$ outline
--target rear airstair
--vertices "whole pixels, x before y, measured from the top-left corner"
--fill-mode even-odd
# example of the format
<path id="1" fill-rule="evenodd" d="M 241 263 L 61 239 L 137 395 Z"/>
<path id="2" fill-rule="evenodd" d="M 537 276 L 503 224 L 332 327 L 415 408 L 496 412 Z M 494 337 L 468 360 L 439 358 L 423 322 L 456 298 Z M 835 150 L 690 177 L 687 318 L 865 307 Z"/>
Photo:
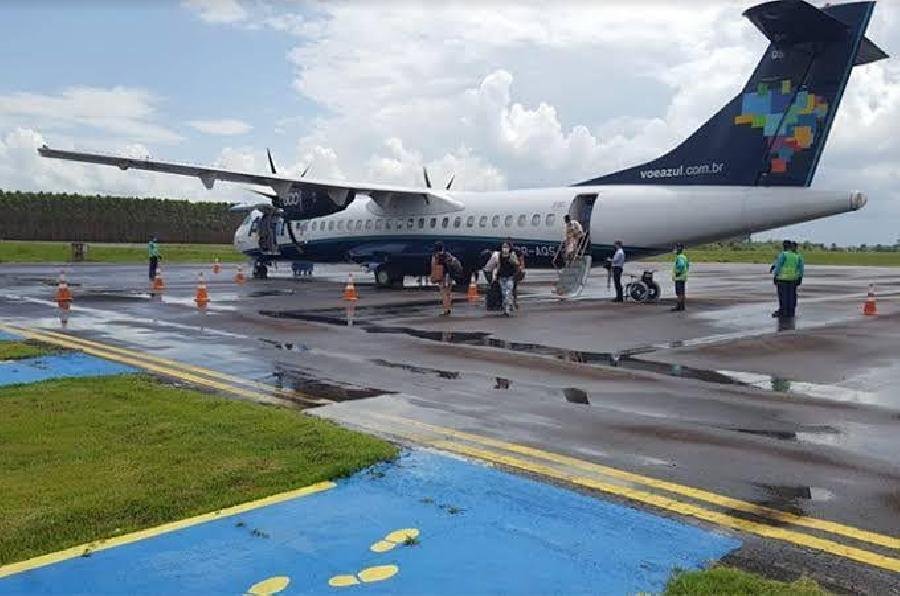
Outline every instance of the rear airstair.
<path id="1" fill-rule="evenodd" d="M 589 237 L 586 233 L 580 241 L 577 249 L 573 256 L 558 271 L 558 279 L 555 289 L 555 294 L 562 299 L 570 299 L 579 296 L 585 287 L 591 268 L 592 258 L 588 250 Z M 560 250 L 564 250 L 561 245 Z"/>

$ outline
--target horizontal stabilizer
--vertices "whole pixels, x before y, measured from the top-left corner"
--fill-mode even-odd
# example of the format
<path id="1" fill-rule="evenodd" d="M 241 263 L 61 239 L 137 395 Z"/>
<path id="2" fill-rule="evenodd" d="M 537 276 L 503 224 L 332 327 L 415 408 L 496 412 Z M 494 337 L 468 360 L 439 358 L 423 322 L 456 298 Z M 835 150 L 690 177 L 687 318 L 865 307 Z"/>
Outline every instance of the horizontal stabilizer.
<path id="1" fill-rule="evenodd" d="M 846 24 L 805 2 L 798 0 L 776 0 L 755 6 L 745 11 L 744 15 L 773 43 L 782 46 L 788 46 L 800 43 L 836 41 L 848 36 L 850 29 Z"/>
<path id="2" fill-rule="evenodd" d="M 869 39 L 868 38 L 864 38 L 861 43 L 854 62 L 854 66 L 860 66 L 888 58 L 889 56 Z"/>

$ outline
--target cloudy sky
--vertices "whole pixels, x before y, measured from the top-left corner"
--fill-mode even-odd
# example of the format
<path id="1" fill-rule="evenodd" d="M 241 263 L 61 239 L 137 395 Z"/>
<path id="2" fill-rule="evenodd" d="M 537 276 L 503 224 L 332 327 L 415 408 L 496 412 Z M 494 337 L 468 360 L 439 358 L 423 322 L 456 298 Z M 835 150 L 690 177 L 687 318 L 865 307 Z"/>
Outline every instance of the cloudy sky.
<path id="1" fill-rule="evenodd" d="M 198 180 L 86 166 L 39 158 L 35 150 L 40 144 L 218 165 L 252 171 L 265 170 L 265 147 L 271 147 L 281 172 L 298 172 L 311 163 L 310 176 L 420 185 L 423 163 L 439 183 L 456 173 L 455 189 L 496 189 L 568 184 L 650 159 L 675 145 L 740 90 L 766 46 L 763 38 L 740 14 L 751 2 L 576 1 L 571 3 L 485 2 L 275 2 L 264 0 L 96 1 L 5 0 L 0 11 L 0 188 L 180 197 L 202 200 L 253 201 L 244 189 L 222 184 L 207 192 Z M 870 205 L 862 211 L 796 227 L 789 232 L 804 239 L 843 243 L 892 243 L 900 237 L 900 57 L 855 69 L 813 185 L 820 188 L 861 189 L 870 195 Z M 892 56 L 900 56 L 900 1 L 881 0 L 867 34 Z"/>

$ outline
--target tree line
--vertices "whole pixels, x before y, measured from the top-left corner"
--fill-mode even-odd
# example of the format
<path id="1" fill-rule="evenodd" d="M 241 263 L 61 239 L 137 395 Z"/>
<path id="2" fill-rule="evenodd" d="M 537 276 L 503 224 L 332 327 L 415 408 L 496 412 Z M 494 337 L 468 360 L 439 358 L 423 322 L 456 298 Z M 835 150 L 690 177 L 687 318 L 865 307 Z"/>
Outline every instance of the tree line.
<path id="1" fill-rule="evenodd" d="M 243 218 L 244 214 L 229 212 L 229 203 L 192 202 L 184 200 L 16 191 L 0 191 L 0 239 L 13 240 L 84 241 L 120 243 L 143 243 L 155 234 L 162 242 L 177 243 L 230 243 L 233 239 L 234 230 Z"/>

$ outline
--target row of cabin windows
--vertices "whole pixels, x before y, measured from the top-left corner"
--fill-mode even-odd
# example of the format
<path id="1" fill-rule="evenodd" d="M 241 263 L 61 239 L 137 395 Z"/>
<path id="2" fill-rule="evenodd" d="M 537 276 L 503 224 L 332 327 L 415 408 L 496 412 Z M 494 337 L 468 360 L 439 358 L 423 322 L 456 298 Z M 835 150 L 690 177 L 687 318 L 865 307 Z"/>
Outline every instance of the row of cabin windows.
<path id="1" fill-rule="evenodd" d="M 298 228 L 301 235 L 309 229 L 313 231 L 342 231 L 401 230 L 426 229 L 426 222 L 429 229 L 437 229 L 439 222 L 441 228 L 446 229 L 451 227 L 451 217 L 444 217 L 440 218 L 435 217 L 427 218 L 423 217 L 405 219 L 351 219 L 347 220 L 339 219 L 321 220 L 299 223 Z M 511 215 L 495 215 L 491 216 L 483 215 L 478 218 L 477 224 L 479 228 L 487 228 L 490 220 L 490 227 L 495 228 L 501 227 L 501 217 L 503 227 L 513 227 L 515 222 L 521 229 L 529 224 L 529 217 L 523 213 L 517 216 Z M 530 223 L 532 227 L 540 227 L 542 223 L 549 228 L 555 225 L 555 214 L 550 213 L 543 216 L 539 214 L 534 214 L 530 216 Z M 476 216 L 470 215 L 465 218 L 465 228 L 474 228 L 476 224 Z M 452 220 L 452 228 L 457 229 L 463 227 L 463 220 L 461 216 L 454 216 Z"/>

